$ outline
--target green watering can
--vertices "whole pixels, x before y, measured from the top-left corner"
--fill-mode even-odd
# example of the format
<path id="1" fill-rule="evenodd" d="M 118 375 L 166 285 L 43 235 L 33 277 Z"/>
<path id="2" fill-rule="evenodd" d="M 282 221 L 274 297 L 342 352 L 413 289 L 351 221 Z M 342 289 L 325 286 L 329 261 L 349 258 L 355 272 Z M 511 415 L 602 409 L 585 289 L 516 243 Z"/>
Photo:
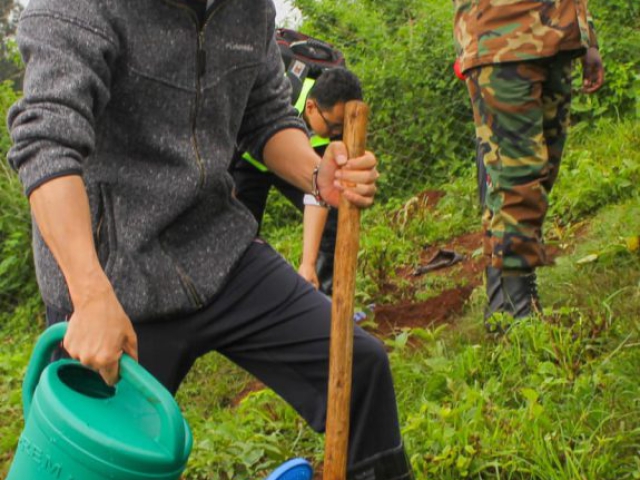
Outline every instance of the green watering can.
<path id="1" fill-rule="evenodd" d="M 178 480 L 185 467 L 192 447 L 191 433 L 173 397 L 156 379 L 129 356 L 123 355 L 120 364 L 121 379 L 115 387 L 107 386 L 97 373 L 74 360 L 65 359 L 50 363 L 51 355 L 64 338 L 67 326 L 64 322 L 48 328 L 38 340 L 24 379 L 23 398 L 25 424 L 7 480 Z"/>

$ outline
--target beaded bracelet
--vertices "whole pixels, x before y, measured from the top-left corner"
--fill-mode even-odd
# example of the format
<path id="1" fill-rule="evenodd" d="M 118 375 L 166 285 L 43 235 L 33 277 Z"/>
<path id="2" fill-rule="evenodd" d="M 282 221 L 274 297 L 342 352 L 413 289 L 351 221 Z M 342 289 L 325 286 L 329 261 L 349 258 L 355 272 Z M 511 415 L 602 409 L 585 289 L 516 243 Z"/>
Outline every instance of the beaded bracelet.
<path id="1" fill-rule="evenodd" d="M 320 193 L 318 186 L 317 179 L 320 167 L 320 164 L 317 164 L 314 169 L 312 175 L 312 195 L 318 203 L 319 206 L 324 207 L 329 207 L 329 205 L 325 202 Z"/>

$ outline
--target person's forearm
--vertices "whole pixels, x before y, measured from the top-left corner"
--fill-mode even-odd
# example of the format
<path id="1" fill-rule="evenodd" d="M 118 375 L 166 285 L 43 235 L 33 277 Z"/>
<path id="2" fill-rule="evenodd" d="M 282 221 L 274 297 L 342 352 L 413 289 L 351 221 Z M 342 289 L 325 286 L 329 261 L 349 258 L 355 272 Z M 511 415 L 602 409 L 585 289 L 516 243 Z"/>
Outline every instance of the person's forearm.
<path id="1" fill-rule="evenodd" d="M 30 197 L 32 212 L 41 233 L 64 275 L 70 293 L 73 311 L 63 345 L 70 356 L 100 373 L 107 384 L 112 385 L 117 381 L 120 355 L 125 352 L 137 360 L 137 338 L 131 322 L 119 302 L 111 284 L 99 263 L 93 239 L 89 202 L 82 178 L 78 176 L 66 176 L 49 181 L 33 191 Z"/>
<path id="2" fill-rule="evenodd" d="M 305 192 L 311 192 L 312 186 L 312 173 L 315 166 L 319 164 L 321 160 L 310 145 L 308 137 L 299 129 L 284 129 L 275 134 L 265 145 L 263 153 L 263 160 L 270 170 Z"/>
<path id="3" fill-rule="evenodd" d="M 307 205 L 304 210 L 303 227 L 303 250 L 301 263 L 315 267 L 319 249 L 328 214 L 328 209 L 320 206 Z"/>
<path id="4" fill-rule="evenodd" d="M 93 240 L 89 204 L 83 180 L 80 176 L 64 176 L 45 183 L 33 191 L 29 198 L 32 212 L 42 236 L 57 262 L 66 280 L 73 303 L 82 302 L 84 297 L 97 289 L 108 288 L 109 283 L 99 262 Z"/>

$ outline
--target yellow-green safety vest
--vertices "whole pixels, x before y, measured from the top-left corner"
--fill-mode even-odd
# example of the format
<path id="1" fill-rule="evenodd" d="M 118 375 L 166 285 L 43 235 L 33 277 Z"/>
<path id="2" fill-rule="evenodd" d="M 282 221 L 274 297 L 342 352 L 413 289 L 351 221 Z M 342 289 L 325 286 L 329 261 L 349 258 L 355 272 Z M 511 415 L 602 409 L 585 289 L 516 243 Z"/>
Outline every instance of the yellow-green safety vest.
<path id="1" fill-rule="evenodd" d="M 315 82 L 315 80 L 310 78 L 305 78 L 300 94 L 294 106 L 300 117 L 303 114 L 307 97 L 311 89 Z M 328 145 L 330 143 L 330 139 L 313 134 L 310 138 L 310 144 L 313 149 Z M 262 172 L 267 172 L 268 168 L 261 162 L 252 157 L 247 151 L 241 157 Z"/>

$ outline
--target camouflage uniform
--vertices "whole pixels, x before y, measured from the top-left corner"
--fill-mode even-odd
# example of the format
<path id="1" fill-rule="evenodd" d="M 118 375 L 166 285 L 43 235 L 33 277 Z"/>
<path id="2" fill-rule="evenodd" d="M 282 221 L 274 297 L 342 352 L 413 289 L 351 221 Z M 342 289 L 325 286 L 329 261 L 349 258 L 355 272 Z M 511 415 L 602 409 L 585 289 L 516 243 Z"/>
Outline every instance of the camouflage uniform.
<path id="1" fill-rule="evenodd" d="M 595 33 L 587 5 L 587 0 L 454 0 L 455 11 L 454 30 L 455 42 L 463 71 L 482 65 L 499 64 L 550 57 L 562 51 L 580 51 L 597 44 Z"/>
<path id="2" fill-rule="evenodd" d="M 467 83 L 473 106 L 477 137 L 477 154 L 487 172 L 487 192 L 484 202 L 483 226 L 485 231 L 484 253 L 491 257 L 491 266 L 501 270 L 529 270 L 546 263 L 542 241 L 542 226 L 548 205 L 547 197 L 556 178 L 568 127 L 571 92 L 571 69 L 572 59 L 583 54 L 589 46 L 596 46 L 595 34 L 587 9 L 587 0 L 455 0 L 455 38 L 462 69 L 467 74 Z"/>

